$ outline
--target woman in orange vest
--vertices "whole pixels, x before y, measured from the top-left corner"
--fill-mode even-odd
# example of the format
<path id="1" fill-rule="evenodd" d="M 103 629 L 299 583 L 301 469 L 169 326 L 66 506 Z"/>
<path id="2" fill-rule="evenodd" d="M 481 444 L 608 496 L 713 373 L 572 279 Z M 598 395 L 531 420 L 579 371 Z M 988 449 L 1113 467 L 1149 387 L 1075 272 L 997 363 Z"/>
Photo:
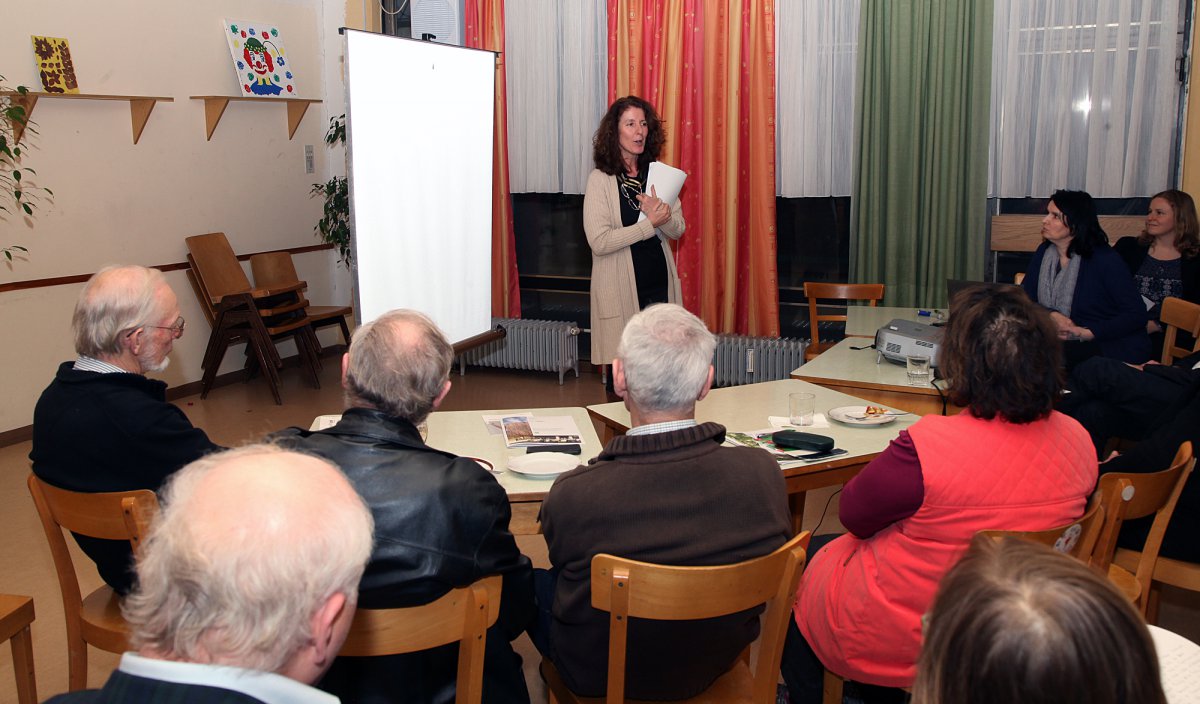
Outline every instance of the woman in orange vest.
<path id="1" fill-rule="evenodd" d="M 1060 342 L 1050 315 L 1017 290 L 992 291 L 976 286 L 957 295 L 939 356 L 951 401 L 965 409 L 956 416 L 926 416 L 906 430 L 844 487 L 838 515 L 848 531 L 815 553 L 801 583 L 784 655 L 783 672 L 794 702 L 819 702 L 824 669 L 857 683 L 885 688 L 911 687 L 921 643 L 921 620 L 931 603 L 940 578 L 961 555 L 977 530 L 992 529 L 1031 531 L 1052 528 L 1080 517 L 1097 478 L 1097 459 L 1088 434 L 1076 421 L 1052 409 L 1062 390 Z M 862 687 L 863 699 L 886 701 L 894 693 Z"/>

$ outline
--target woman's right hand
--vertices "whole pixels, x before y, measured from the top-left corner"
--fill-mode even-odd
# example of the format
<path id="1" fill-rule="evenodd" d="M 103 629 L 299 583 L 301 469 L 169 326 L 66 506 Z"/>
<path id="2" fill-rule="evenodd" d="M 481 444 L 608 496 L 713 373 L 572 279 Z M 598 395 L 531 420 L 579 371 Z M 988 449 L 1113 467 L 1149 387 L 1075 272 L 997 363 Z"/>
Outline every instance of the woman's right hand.
<path id="1" fill-rule="evenodd" d="M 655 187 L 651 186 L 650 194 L 639 194 L 637 197 L 639 201 L 642 211 L 651 222 L 655 228 L 659 227 L 670 219 L 671 215 L 670 206 L 658 198 Z"/>

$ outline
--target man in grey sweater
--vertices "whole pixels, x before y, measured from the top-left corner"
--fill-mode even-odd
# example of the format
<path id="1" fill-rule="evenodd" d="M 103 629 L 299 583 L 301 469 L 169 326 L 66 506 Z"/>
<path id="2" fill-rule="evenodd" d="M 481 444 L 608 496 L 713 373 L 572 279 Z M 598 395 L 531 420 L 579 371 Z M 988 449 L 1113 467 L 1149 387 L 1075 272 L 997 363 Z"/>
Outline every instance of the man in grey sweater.
<path id="1" fill-rule="evenodd" d="M 723 447 L 725 428 L 715 423 L 696 424 L 695 405 L 712 387 L 714 338 L 699 319 L 675 304 L 658 304 L 635 315 L 625 327 L 613 367 L 615 389 L 630 411 L 632 430 L 612 440 L 595 460 L 557 478 L 542 507 L 541 520 L 554 570 L 537 574 L 539 607 L 545 613 L 534 642 L 553 661 L 567 685 L 580 696 L 603 696 L 606 689 L 608 615 L 591 607 L 590 564 L 596 553 L 607 553 L 652 563 L 696 566 L 735 563 L 770 553 L 791 536 L 785 484 L 777 462 L 760 449 Z M 761 607 L 725 617 L 695 621 L 637 621 L 630 624 L 626 695 L 638 699 L 680 699 L 697 695 L 731 667 L 740 653 L 758 635 Z"/>

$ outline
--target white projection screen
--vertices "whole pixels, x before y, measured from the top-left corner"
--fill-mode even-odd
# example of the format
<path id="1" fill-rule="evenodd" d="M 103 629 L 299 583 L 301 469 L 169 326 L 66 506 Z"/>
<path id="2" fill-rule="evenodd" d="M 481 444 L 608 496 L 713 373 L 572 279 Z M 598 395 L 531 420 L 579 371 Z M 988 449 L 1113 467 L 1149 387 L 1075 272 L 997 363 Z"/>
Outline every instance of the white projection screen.
<path id="1" fill-rule="evenodd" d="M 356 310 L 362 323 L 394 308 L 412 308 L 428 314 L 454 343 L 490 329 L 493 119 L 495 55 L 491 52 L 349 30 L 344 31 L 347 104 L 347 149 Z"/>

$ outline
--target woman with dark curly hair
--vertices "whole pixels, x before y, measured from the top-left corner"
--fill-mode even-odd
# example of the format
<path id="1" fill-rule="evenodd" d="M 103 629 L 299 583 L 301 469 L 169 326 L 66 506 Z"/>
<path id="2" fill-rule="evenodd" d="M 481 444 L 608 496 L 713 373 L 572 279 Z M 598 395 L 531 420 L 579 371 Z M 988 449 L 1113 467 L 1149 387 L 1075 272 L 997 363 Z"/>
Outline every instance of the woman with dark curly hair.
<path id="1" fill-rule="evenodd" d="M 680 239 L 686 227 L 678 199 L 672 207 L 658 198 L 654 190 L 645 192 L 649 164 L 657 159 L 666 139 L 662 125 L 652 105 L 639 97 L 630 96 L 617 99 L 606 112 L 593 138 L 595 168 L 588 177 L 584 203 L 584 228 L 593 259 L 590 291 L 592 363 L 605 365 L 613 359 L 625 323 L 642 308 L 655 303 L 679 303 L 681 299 L 679 278 L 667 239 Z"/>
<path id="2" fill-rule="evenodd" d="M 1159 321 L 1162 300 L 1170 295 L 1200 304 L 1200 244 L 1200 223 L 1192 196 L 1178 190 L 1167 190 L 1154 195 L 1151 200 L 1144 231 L 1137 237 L 1122 237 L 1113 247 L 1121 257 L 1134 277 L 1136 288 L 1148 306 L 1146 328 L 1154 346 L 1152 358 L 1161 356 L 1163 326 Z"/>
<path id="3" fill-rule="evenodd" d="M 1151 355 L 1151 346 L 1146 331 L 1146 308 L 1136 290 L 1128 270 L 1109 245 L 1106 232 L 1100 227 L 1093 198 L 1084 191 L 1058 190 L 1050 198 L 1041 231 L 1044 242 L 1034 253 L 1022 284 L 1029 297 L 1049 310 L 1058 331 L 1058 338 L 1064 341 L 1064 355 L 1068 369 L 1088 357 L 1099 355 L 1131 363 L 1144 363 Z"/>
<path id="4" fill-rule="evenodd" d="M 1087 432 L 1074 420 L 1052 409 L 1061 389 L 1060 350 L 1049 314 L 1018 291 L 972 287 L 956 295 L 939 356 L 951 400 L 965 409 L 955 416 L 925 416 L 907 429 L 843 488 L 838 517 L 849 531 L 815 553 L 803 575 L 781 665 L 794 703 L 820 701 L 824 668 L 855 682 L 886 688 L 911 686 L 921 641 L 921 616 L 927 611 L 943 573 L 960 557 L 975 533 L 982 529 L 1045 530 L 1081 516 L 1097 478 L 1097 460 Z M 862 689 L 865 699 L 887 701 L 889 694 Z"/>

